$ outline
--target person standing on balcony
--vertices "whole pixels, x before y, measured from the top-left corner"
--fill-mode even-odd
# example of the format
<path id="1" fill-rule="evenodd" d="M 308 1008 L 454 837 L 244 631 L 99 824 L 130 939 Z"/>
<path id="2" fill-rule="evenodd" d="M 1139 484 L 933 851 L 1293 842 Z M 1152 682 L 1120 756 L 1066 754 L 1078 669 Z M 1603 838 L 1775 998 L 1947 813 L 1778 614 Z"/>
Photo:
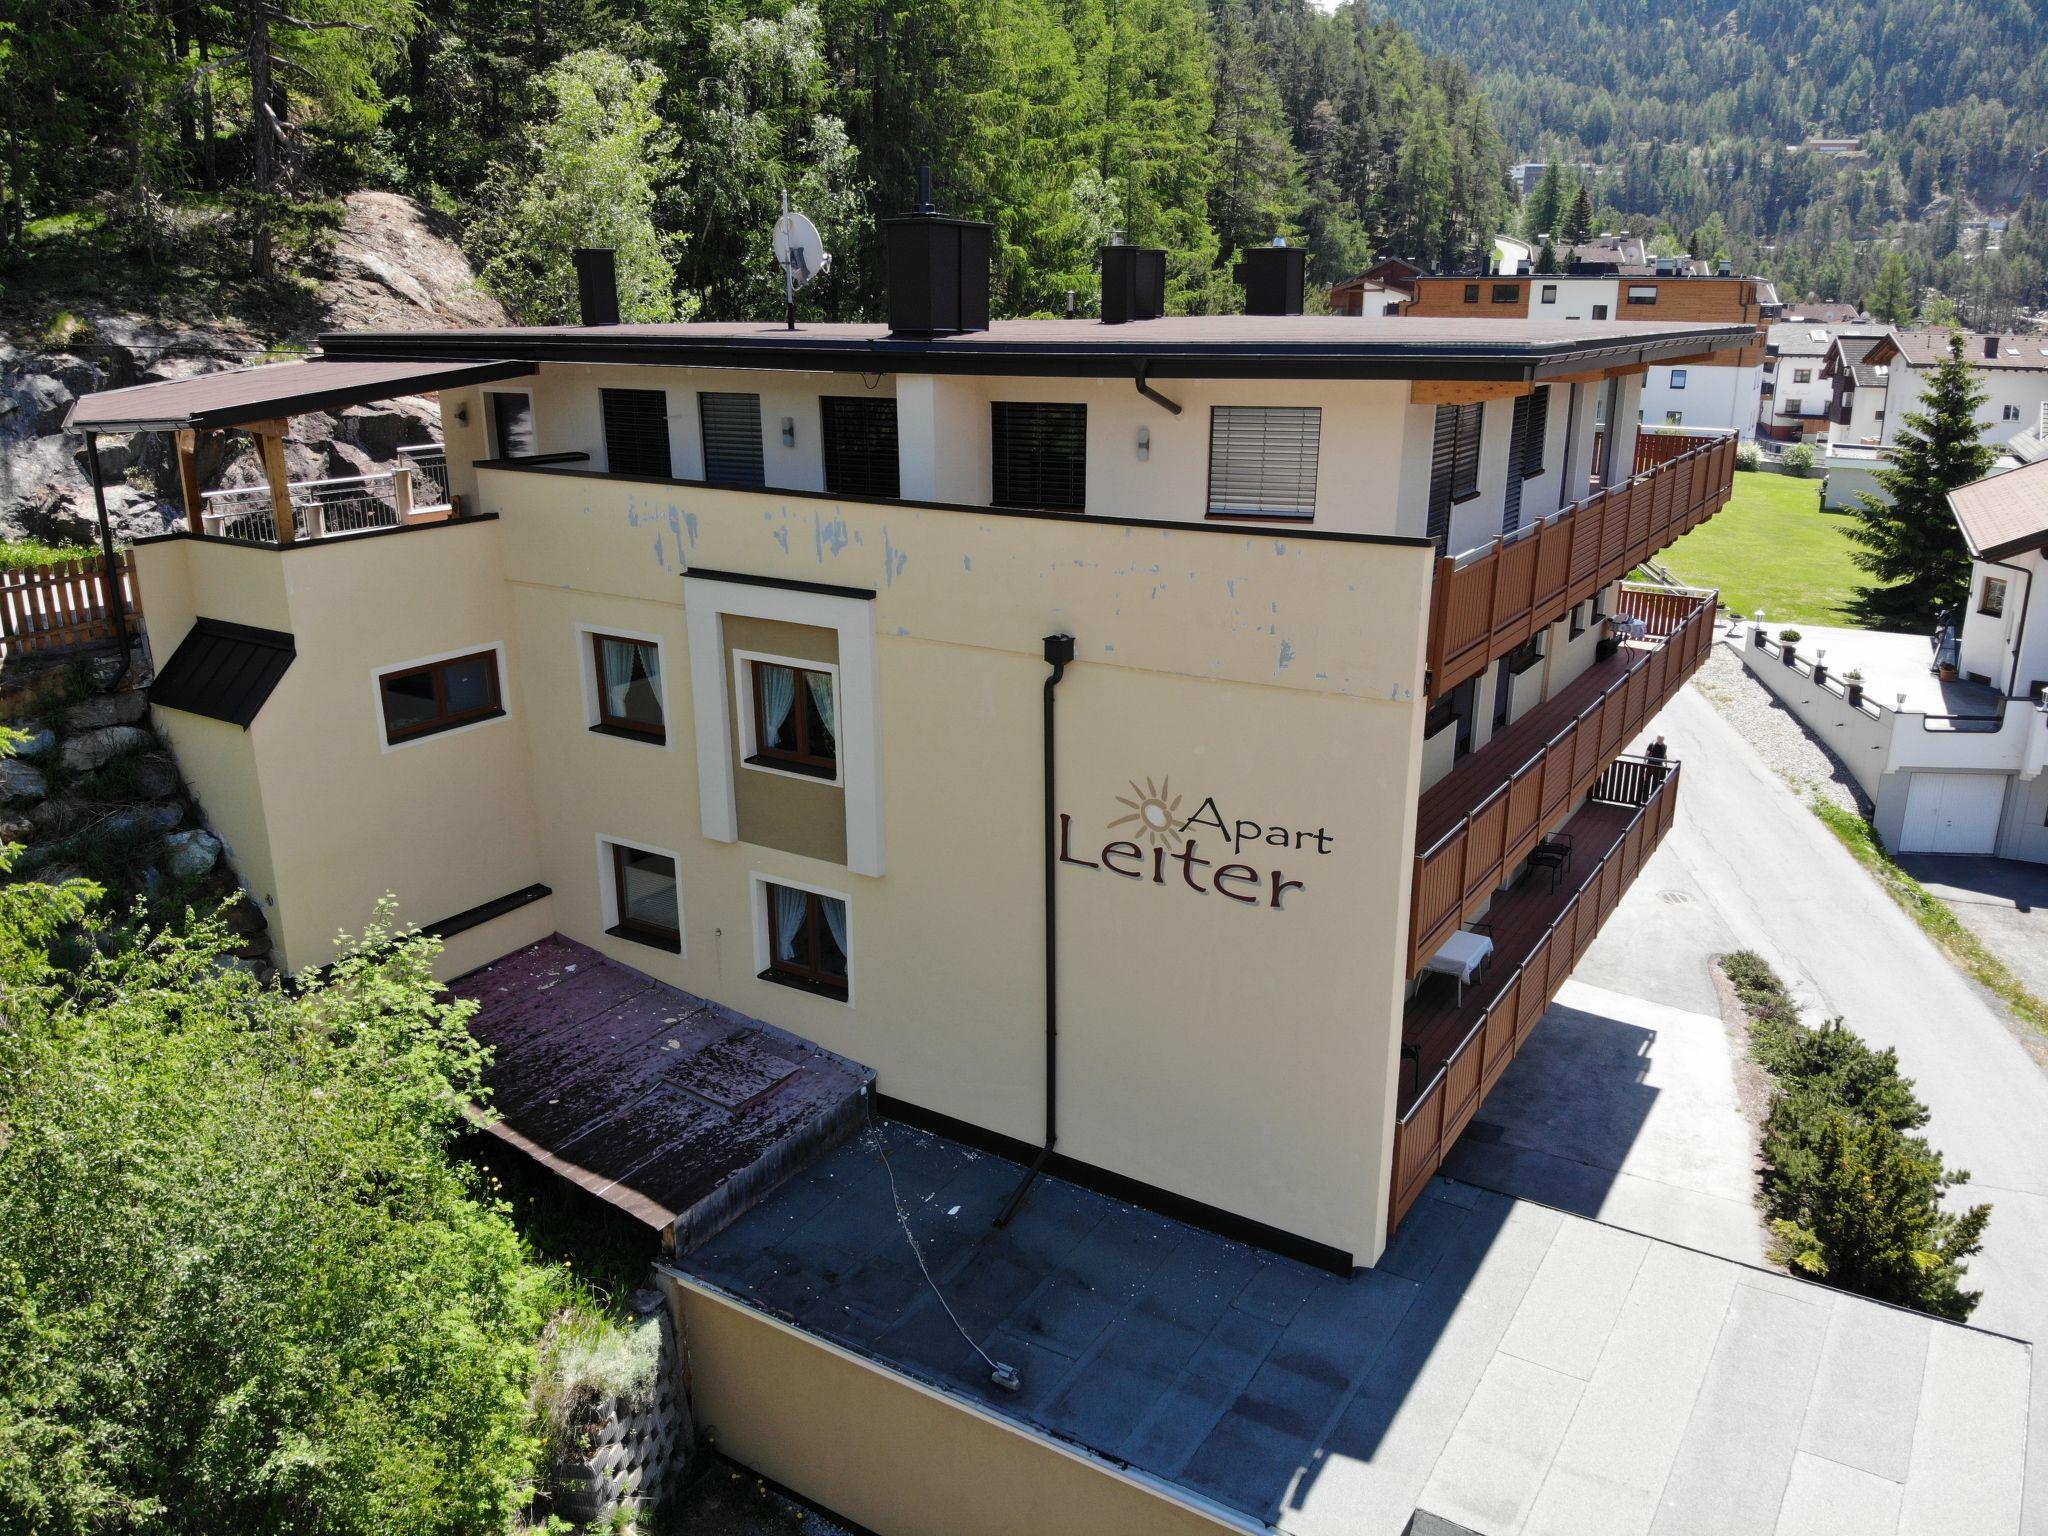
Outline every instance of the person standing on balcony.
<path id="1" fill-rule="evenodd" d="M 1663 736 L 1659 734 L 1646 750 L 1645 757 L 1649 764 L 1649 783 L 1652 791 L 1663 784 L 1669 772 L 1667 743 Z"/>

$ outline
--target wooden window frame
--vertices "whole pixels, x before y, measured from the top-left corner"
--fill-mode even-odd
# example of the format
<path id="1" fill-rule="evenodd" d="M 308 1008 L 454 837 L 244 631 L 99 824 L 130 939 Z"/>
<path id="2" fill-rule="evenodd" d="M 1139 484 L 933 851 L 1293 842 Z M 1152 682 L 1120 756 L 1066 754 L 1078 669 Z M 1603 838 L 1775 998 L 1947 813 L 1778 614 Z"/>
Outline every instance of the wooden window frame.
<path id="1" fill-rule="evenodd" d="M 585 632 L 590 642 L 590 664 L 592 668 L 594 711 L 598 719 L 589 727 L 594 732 L 663 745 L 667 742 L 666 717 L 666 699 L 657 683 L 656 692 L 662 718 L 659 724 L 650 726 L 645 723 L 611 715 L 608 710 L 605 690 L 604 649 L 606 641 L 653 651 L 655 656 L 655 678 L 661 678 L 661 646 L 659 641 L 594 629 Z"/>
<path id="2" fill-rule="evenodd" d="M 763 931 L 766 936 L 767 965 L 757 978 L 842 1001 L 850 1001 L 852 964 L 850 922 L 846 972 L 836 975 L 823 969 L 821 933 L 829 932 L 823 910 L 823 901 L 846 899 L 801 886 L 764 878 L 757 881 L 761 892 Z M 797 961 L 779 960 L 774 893 L 779 888 L 803 893 L 807 901 Z"/>
<path id="3" fill-rule="evenodd" d="M 808 688 L 802 674 L 814 673 L 826 676 L 831 684 L 836 702 L 841 698 L 837 668 L 830 664 L 744 652 L 735 654 L 745 680 L 745 703 L 750 722 L 749 750 L 743 759 L 745 766 L 788 774 L 823 783 L 841 783 L 841 760 L 836 736 L 830 757 L 800 749 L 809 746 L 808 712 L 804 707 Z M 800 751 L 788 752 L 766 746 L 765 712 L 759 668 L 765 665 L 782 666 L 797 673 L 800 692 L 793 706 Z"/>
<path id="4" fill-rule="evenodd" d="M 605 930 L 608 936 L 678 954 L 682 952 L 681 874 L 679 861 L 674 854 L 607 838 L 608 866 L 615 922 Z M 627 896 L 625 883 L 626 857 L 635 854 L 662 859 L 670 862 L 677 925 L 671 930 L 627 917 Z"/>
<path id="5" fill-rule="evenodd" d="M 2009 585 L 2006 579 L 1986 575 L 1977 608 L 1978 615 L 2003 618 Z M 1997 593 L 1996 603 L 1991 599 L 1995 588 Z"/>
<path id="6" fill-rule="evenodd" d="M 381 671 L 376 674 L 377 693 L 386 746 L 394 747 L 505 716 L 499 649 L 491 647 Z M 435 719 L 400 731 L 394 729 L 385 695 L 386 683 L 418 675 L 431 675 L 434 684 Z M 490 705 L 476 709 L 451 713 L 447 707 L 446 672 L 457 665 L 479 660 L 489 663 Z"/>

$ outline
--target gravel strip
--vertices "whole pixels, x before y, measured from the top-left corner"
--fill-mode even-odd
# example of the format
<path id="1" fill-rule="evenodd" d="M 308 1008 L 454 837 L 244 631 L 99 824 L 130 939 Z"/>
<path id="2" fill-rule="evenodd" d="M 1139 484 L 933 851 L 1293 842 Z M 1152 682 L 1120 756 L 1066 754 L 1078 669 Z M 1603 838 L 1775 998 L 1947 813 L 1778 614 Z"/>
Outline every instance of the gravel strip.
<path id="1" fill-rule="evenodd" d="M 1867 819 L 1875 808 L 1841 761 L 1743 667 L 1731 630 L 1726 625 L 1692 682 L 1731 721 L 1769 767 L 1799 791 L 1811 790 L 1815 795 Z"/>

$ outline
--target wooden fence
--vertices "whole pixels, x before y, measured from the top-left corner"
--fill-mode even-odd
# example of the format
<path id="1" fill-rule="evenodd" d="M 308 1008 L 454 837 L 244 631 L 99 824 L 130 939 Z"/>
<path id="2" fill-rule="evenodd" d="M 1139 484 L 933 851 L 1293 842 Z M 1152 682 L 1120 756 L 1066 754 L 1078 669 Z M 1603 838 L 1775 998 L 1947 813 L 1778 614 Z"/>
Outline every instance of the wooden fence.
<path id="1" fill-rule="evenodd" d="M 1411 922 L 1407 974 L 1413 977 L 1451 934 L 1486 907 L 1493 894 L 1528 853 L 1544 829 L 1555 825 L 1566 809 L 1588 793 L 1623 747 L 1676 692 L 1707 657 L 1712 643 L 1715 604 L 1711 596 L 1693 596 L 1689 614 L 1670 628 L 1665 643 L 1567 721 L 1457 824 L 1416 855 L 1412 867 Z"/>
<path id="2" fill-rule="evenodd" d="M 1390 1233 L 1409 1210 L 1499 1078 L 1523 1046 L 1573 968 L 1672 824 L 1680 767 L 1675 761 L 1633 816 L 1625 832 L 1501 986 L 1496 995 L 1403 1116 L 1395 1129 L 1389 1215 Z M 1615 785 L 1615 797 L 1635 795 L 1637 780 L 1632 772 L 1628 783 Z M 1634 762 L 1616 763 L 1609 772 L 1635 771 Z M 1604 783 L 1596 787 L 1594 798 L 1603 798 Z"/>
<path id="3" fill-rule="evenodd" d="M 113 642 L 115 638 L 114 622 L 107 597 L 102 559 L 93 557 L 0 572 L 0 655 L 10 660 L 23 655 L 58 654 Z M 121 551 L 115 558 L 131 635 L 139 629 L 140 603 L 135 581 L 133 551 Z"/>
<path id="4" fill-rule="evenodd" d="M 1495 540 L 1475 553 L 1439 559 L 1435 575 L 1427 662 L 1432 696 L 1441 697 L 1629 571 L 1726 504 L 1733 486 L 1736 440 L 1732 437 L 1670 440 L 1694 444 L 1610 491 L 1596 493 L 1552 519 Z"/>

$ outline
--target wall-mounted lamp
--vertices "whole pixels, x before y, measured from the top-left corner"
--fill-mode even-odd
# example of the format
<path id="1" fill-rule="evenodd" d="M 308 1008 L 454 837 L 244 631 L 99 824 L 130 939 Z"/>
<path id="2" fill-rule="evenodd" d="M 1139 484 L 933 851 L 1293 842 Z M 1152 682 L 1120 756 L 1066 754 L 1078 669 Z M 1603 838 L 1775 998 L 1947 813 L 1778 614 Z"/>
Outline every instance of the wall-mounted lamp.
<path id="1" fill-rule="evenodd" d="M 784 447 L 795 447 L 796 431 L 794 418 L 790 416 L 784 416 L 781 420 L 781 439 Z"/>
<path id="2" fill-rule="evenodd" d="M 1137 428 L 1136 445 L 1136 456 L 1139 461 L 1148 461 L 1151 444 L 1149 426 L 1142 425 Z"/>

